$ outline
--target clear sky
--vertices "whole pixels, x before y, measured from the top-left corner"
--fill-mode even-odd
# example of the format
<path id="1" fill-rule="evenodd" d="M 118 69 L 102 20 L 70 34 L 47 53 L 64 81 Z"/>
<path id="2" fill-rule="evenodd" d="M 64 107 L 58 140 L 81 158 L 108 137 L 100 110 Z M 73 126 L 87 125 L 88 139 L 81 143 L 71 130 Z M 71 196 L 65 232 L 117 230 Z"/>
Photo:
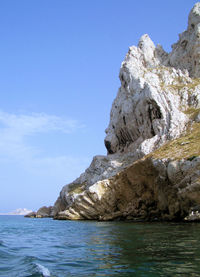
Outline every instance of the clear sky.
<path id="1" fill-rule="evenodd" d="M 188 13 L 196 2 L 192 0 L 139 0 L 16 0 L 0 0 L 0 7 L 0 212 L 7 212 L 21 207 L 36 210 L 41 206 L 53 204 L 58 196 L 62 186 L 72 181 L 82 173 L 90 163 L 94 155 L 101 154 L 106 154 L 104 143 L 105 130 L 109 122 L 110 109 L 120 84 L 118 77 L 120 66 L 130 46 L 137 45 L 139 38 L 147 32 L 155 44 L 161 43 L 166 51 L 170 51 L 172 43 L 178 41 L 178 34 L 185 30 L 187 26 Z"/>

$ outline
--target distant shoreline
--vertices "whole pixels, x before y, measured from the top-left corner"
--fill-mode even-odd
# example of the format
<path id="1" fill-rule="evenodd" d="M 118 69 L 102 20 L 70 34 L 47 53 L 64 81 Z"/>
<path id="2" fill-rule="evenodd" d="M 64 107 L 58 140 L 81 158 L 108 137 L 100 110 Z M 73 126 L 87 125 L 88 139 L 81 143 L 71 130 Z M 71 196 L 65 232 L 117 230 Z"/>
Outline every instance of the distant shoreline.
<path id="1" fill-rule="evenodd" d="M 0 216 L 23 216 L 25 215 L 17 214 L 10 214 L 4 213 L 0 213 Z"/>
<path id="2" fill-rule="evenodd" d="M 30 213 L 31 212 L 33 211 L 25 208 L 18 208 L 18 209 L 7 212 L 0 212 L 0 215 L 13 215 L 11 216 L 16 215 L 20 215 L 24 216 Z"/>

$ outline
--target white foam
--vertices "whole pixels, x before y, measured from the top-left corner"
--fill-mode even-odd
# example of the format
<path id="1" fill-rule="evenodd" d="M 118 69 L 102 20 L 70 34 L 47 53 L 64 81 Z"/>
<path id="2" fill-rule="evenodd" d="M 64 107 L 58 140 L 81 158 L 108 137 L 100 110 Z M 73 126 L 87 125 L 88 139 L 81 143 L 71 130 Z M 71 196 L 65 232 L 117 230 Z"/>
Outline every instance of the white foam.
<path id="1" fill-rule="evenodd" d="M 47 270 L 49 269 L 43 266 L 44 265 L 36 264 L 38 268 L 38 269 L 40 272 L 40 274 L 41 272 L 44 277 L 50 277 L 51 275 L 49 270 Z"/>

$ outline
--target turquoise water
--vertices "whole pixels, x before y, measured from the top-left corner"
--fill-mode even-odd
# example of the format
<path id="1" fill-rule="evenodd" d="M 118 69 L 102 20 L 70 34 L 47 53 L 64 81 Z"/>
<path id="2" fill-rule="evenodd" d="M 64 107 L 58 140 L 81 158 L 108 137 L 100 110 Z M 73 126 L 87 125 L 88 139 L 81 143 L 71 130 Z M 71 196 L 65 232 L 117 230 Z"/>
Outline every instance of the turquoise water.
<path id="1" fill-rule="evenodd" d="M 99 222 L 85 221 L 76 222 L 68 221 L 55 221 L 51 219 L 34 219 L 24 218 L 20 216 L 0 216 L 0 276 L 6 277 L 45 276 L 55 276 L 59 277 L 72 276 L 200 276 L 200 224 L 152 223 Z"/>

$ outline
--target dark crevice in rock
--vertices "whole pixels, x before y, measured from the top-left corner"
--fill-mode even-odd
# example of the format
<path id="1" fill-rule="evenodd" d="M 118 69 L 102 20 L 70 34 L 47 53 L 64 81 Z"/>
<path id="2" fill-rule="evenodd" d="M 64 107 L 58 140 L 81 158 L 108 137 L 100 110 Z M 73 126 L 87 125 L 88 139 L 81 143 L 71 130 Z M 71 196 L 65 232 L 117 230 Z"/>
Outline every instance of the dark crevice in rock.
<path id="1" fill-rule="evenodd" d="M 126 125 L 126 120 L 124 115 L 123 118 L 124 125 Z"/>
<path id="2" fill-rule="evenodd" d="M 104 140 L 105 146 L 109 154 L 113 154 L 114 152 L 112 150 L 110 141 L 105 140 L 105 142 Z"/>

